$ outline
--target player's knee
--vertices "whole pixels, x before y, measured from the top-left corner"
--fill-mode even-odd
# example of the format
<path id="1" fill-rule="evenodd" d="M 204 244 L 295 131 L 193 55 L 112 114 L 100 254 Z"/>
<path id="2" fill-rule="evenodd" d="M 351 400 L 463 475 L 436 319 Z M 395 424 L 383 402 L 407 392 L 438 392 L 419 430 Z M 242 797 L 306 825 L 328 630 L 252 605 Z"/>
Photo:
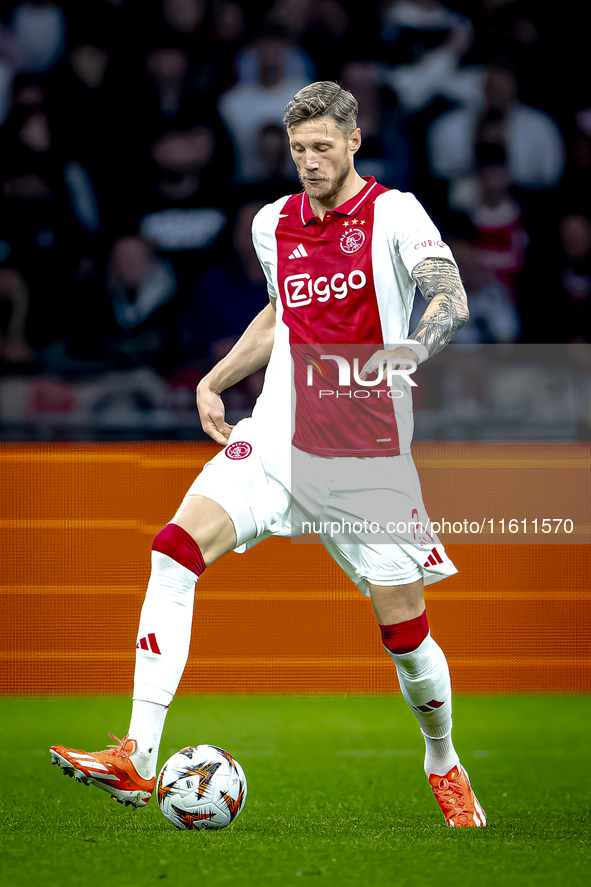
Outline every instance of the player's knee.
<path id="1" fill-rule="evenodd" d="M 202 553 L 197 543 L 190 534 L 177 524 L 169 523 L 155 536 L 152 545 L 152 550 L 166 555 L 198 576 L 204 571 L 205 565 Z"/>
<path id="2" fill-rule="evenodd" d="M 379 625 L 383 646 L 391 653 L 402 655 L 416 650 L 429 634 L 429 629 L 426 610 L 421 615 L 412 619 L 389 625 Z"/>

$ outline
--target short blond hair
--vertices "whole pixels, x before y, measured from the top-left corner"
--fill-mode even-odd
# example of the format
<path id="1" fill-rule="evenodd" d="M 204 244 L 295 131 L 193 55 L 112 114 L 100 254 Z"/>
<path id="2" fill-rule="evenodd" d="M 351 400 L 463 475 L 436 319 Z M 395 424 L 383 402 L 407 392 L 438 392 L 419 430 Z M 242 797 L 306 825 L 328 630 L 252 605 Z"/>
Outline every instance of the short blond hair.
<path id="1" fill-rule="evenodd" d="M 357 127 L 358 102 L 353 95 L 336 82 L 328 81 L 319 81 L 308 85 L 299 91 L 290 101 L 285 109 L 283 119 L 287 128 L 292 129 L 307 121 L 319 118 L 327 117 L 332 119 L 337 127 L 347 138 Z"/>

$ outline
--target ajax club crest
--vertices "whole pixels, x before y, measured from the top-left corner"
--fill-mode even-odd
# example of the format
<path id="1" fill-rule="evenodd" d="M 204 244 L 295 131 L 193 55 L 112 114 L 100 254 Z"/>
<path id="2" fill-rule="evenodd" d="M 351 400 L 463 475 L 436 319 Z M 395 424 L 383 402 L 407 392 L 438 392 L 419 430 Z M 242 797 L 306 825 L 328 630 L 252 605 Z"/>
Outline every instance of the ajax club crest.
<path id="1" fill-rule="evenodd" d="M 226 447 L 225 451 L 225 455 L 232 460 L 240 460 L 248 457 L 252 451 L 252 447 L 250 443 L 245 441 L 236 441 Z"/>
<path id="2" fill-rule="evenodd" d="M 341 251 L 346 255 L 350 255 L 356 253 L 364 246 L 366 239 L 366 235 L 363 229 L 359 227 L 355 227 L 353 228 L 347 228 L 341 235 L 339 243 Z"/>

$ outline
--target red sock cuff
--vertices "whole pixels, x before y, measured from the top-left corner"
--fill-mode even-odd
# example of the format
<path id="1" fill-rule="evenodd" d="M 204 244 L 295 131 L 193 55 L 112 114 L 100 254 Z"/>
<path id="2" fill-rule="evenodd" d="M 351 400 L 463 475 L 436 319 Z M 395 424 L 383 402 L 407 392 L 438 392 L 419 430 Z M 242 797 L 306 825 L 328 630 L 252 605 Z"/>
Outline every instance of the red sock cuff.
<path id="1" fill-rule="evenodd" d="M 166 555 L 199 576 L 203 573 L 205 566 L 202 554 L 197 544 L 191 535 L 178 525 L 170 523 L 163 528 L 155 537 L 152 544 L 152 549 Z"/>
<path id="2" fill-rule="evenodd" d="M 389 625 L 379 625 L 382 638 L 382 642 L 389 651 L 396 654 L 402 654 L 411 652 L 417 649 L 428 634 L 429 630 L 427 618 L 425 609 L 421 615 L 413 619 L 400 623 Z"/>

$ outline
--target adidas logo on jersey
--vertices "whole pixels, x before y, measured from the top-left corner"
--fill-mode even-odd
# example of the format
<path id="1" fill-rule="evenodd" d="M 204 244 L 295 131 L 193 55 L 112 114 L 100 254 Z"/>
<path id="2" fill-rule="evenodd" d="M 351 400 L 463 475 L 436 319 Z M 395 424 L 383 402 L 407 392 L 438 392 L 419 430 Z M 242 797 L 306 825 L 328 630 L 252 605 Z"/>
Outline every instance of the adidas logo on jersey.
<path id="1" fill-rule="evenodd" d="M 308 257 L 308 254 L 303 244 L 301 242 L 292 253 L 288 256 L 289 260 L 299 258 Z"/>

